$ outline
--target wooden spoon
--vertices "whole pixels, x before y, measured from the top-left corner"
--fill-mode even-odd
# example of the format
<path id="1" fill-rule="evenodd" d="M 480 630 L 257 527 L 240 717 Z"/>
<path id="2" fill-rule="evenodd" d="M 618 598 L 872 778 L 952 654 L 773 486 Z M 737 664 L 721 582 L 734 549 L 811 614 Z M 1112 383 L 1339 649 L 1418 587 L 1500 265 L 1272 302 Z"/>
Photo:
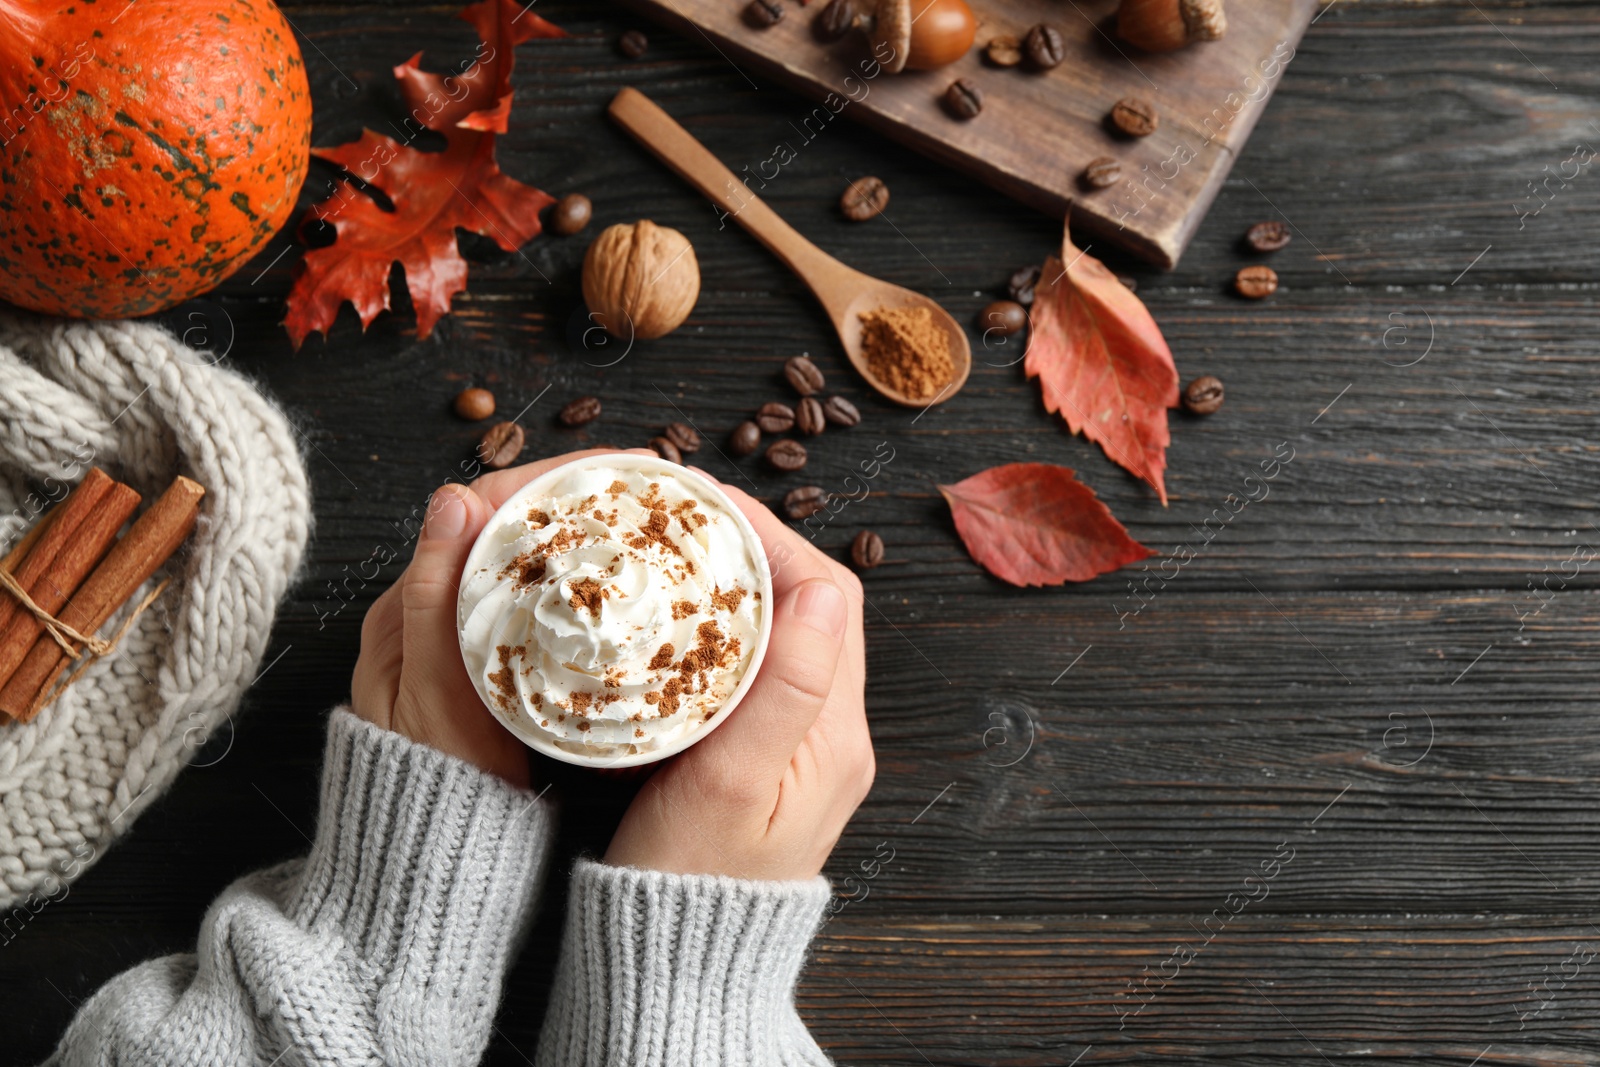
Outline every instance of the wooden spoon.
<path id="1" fill-rule="evenodd" d="M 786 223 L 711 152 L 650 99 L 633 88 L 623 88 L 612 101 L 608 111 L 625 130 L 724 211 L 789 266 L 811 289 L 833 322 L 848 358 L 870 385 L 888 399 L 909 407 L 924 408 L 948 399 L 962 388 L 971 372 L 971 349 L 964 329 L 941 307 L 929 297 L 858 272 L 823 252 Z M 945 330 L 956 372 L 951 383 L 932 397 L 914 399 L 876 377 L 862 350 L 861 314 L 879 308 L 925 306 L 933 312 L 934 322 Z"/>

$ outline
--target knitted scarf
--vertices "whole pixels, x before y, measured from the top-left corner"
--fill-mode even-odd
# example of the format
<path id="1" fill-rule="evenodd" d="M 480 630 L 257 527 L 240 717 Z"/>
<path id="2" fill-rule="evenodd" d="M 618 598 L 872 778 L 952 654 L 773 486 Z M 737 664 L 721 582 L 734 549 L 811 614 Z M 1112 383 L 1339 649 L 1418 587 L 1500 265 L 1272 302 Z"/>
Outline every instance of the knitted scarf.
<path id="1" fill-rule="evenodd" d="M 91 466 L 99 466 L 152 500 L 181 472 L 207 490 L 195 531 L 184 549 L 151 581 L 170 575 L 172 583 L 108 656 L 92 663 L 69 689 L 31 722 L 0 725 L 0 921 L 20 906 L 36 910 L 90 866 L 165 788 L 231 714 L 259 669 L 276 608 L 301 560 L 311 524 L 307 478 L 293 431 L 282 413 L 243 378 L 155 326 L 134 322 L 64 322 L 0 310 L 0 555 L 50 504 L 59 501 Z M 131 605 L 110 620 L 103 635 L 120 626 Z"/>

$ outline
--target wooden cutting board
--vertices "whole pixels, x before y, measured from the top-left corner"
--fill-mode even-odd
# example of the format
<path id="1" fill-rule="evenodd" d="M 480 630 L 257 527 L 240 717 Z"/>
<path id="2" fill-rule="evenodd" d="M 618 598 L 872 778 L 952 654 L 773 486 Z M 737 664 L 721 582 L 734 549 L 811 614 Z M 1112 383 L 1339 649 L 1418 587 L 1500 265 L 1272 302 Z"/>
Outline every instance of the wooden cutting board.
<path id="1" fill-rule="evenodd" d="M 1217 193 L 1312 19 L 1318 0 L 1232 0 L 1226 37 L 1165 55 L 1143 54 L 1115 38 L 1115 0 L 970 0 L 981 23 L 974 49 L 957 63 L 937 71 L 887 74 L 874 62 L 863 34 L 828 45 L 818 41 L 811 28 L 825 0 L 786 0 L 786 16 L 773 28 L 753 29 L 742 20 L 743 0 L 624 0 L 630 6 L 712 47 L 749 79 L 768 75 L 819 101 L 814 110 L 800 116 L 786 148 L 796 156 L 840 118 L 855 120 L 1059 218 L 1071 207 L 1074 234 L 1092 233 L 1162 267 L 1174 267 Z M 1020 36 L 1041 20 L 1057 24 L 1068 40 L 1068 59 L 1044 73 L 992 67 L 982 57 L 983 45 L 997 34 Z M 1105 119 L 1115 101 L 1132 95 L 1154 104 L 1161 118 L 1157 132 L 1137 141 L 1114 134 Z M 957 77 L 967 78 L 985 94 L 982 114 L 966 122 L 952 118 L 939 103 L 946 88 Z M 1100 191 L 1085 188 L 1078 178 L 1090 160 L 1108 155 L 1122 162 L 1121 183 Z M 781 171 L 784 146 L 774 146 L 774 154 L 749 167 L 751 189 Z"/>

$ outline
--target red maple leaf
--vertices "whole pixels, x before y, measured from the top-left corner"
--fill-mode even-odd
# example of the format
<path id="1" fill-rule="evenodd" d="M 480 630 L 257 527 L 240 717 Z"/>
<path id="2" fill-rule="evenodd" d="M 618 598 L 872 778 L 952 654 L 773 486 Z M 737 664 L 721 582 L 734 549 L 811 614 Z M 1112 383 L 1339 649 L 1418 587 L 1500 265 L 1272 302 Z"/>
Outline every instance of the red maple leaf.
<path id="1" fill-rule="evenodd" d="M 429 153 L 368 129 L 357 142 L 312 152 L 387 195 L 395 210 L 387 211 L 348 178 L 337 179 L 332 196 L 309 209 L 307 219 L 329 222 L 337 232 L 334 244 L 307 252 L 298 266 L 284 322 L 296 350 L 312 331 L 328 332 L 346 299 L 354 305 L 364 329 L 390 304 L 389 274 L 393 263 L 401 263 L 416 312 L 419 339 L 427 339 L 439 317 L 449 312 L 453 295 L 466 289 L 466 263 L 459 253 L 455 232 L 457 227 L 493 239 L 504 251 L 513 252 L 542 231 L 538 215 L 554 198 L 503 174 L 495 161 L 495 135 L 505 131 L 512 98 L 510 83 L 515 45 L 534 38 L 567 36 L 563 31 L 511 0 L 482 0 L 459 13 L 478 30 L 481 43 L 473 66 L 457 76 L 421 71 L 420 52 L 393 70 L 413 123 L 445 135 L 445 150 Z"/>
<path id="2" fill-rule="evenodd" d="M 1155 554 L 1132 538 L 1089 487 L 1078 481 L 1071 469 L 1051 464 L 1019 463 L 990 468 L 953 485 L 938 487 L 949 505 L 958 532 L 972 558 L 1000 579 L 1019 586 L 1059 584 L 1068 581 L 1083 581 Z"/>
<path id="3" fill-rule="evenodd" d="M 1064 232 L 1062 259 L 1048 258 L 1037 286 L 1024 368 L 1029 377 L 1038 377 L 1046 409 L 1064 416 L 1071 430 L 1097 442 L 1110 458 L 1155 488 L 1163 505 L 1168 502 L 1164 484 L 1165 451 L 1170 441 L 1166 411 L 1179 402 L 1179 380 L 1170 350 L 1145 305 L 1098 260 L 1077 249 Z"/>

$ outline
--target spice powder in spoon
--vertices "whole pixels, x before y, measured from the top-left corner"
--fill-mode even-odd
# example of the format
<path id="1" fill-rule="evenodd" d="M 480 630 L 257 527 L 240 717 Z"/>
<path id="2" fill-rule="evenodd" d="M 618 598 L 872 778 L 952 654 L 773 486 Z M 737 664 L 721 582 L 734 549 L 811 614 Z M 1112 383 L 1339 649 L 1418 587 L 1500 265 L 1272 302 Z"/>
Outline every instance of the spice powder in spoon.
<path id="1" fill-rule="evenodd" d="M 955 365 L 950 352 L 949 338 L 930 308 L 923 306 L 883 307 L 860 314 L 862 351 L 873 377 L 893 390 L 913 400 L 929 400 L 948 386 L 955 377 Z"/>

